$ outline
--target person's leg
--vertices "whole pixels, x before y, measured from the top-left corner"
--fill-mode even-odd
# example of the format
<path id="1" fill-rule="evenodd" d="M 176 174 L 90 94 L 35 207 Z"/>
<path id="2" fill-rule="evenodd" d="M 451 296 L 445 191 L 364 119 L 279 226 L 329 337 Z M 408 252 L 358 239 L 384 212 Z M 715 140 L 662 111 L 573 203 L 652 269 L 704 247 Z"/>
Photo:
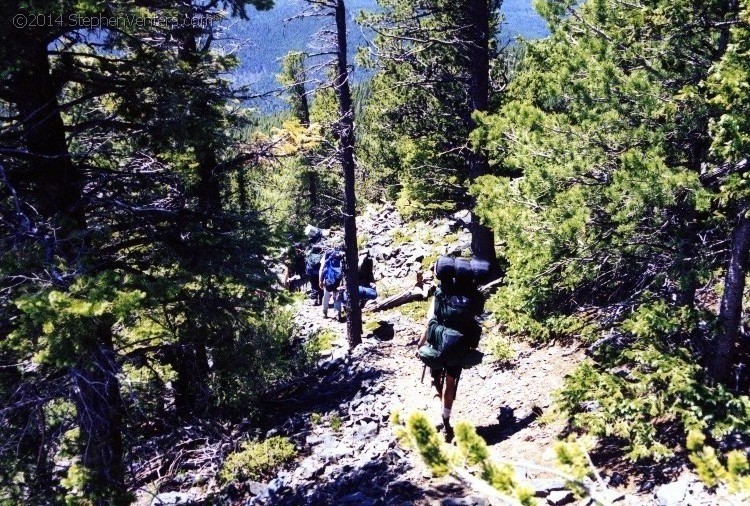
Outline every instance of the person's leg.
<path id="1" fill-rule="evenodd" d="M 315 298 L 313 303 L 316 305 L 320 304 L 320 300 L 321 298 L 320 293 L 320 289 L 318 285 L 318 275 L 309 275 L 309 280 L 313 294 Z"/>
<path id="2" fill-rule="evenodd" d="M 326 288 L 327 289 L 324 289 L 322 302 L 323 308 L 323 313 L 324 317 L 327 317 L 327 314 L 329 305 L 329 301 L 331 296 L 331 292 Z"/>
<path id="3" fill-rule="evenodd" d="M 338 319 L 341 320 L 342 315 L 343 297 L 343 290 L 337 290 L 335 295 L 334 304 L 334 310 L 336 311 Z"/>
<path id="4" fill-rule="evenodd" d="M 443 405 L 442 416 L 446 434 L 446 439 L 450 442 L 453 438 L 453 430 L 450 424 L 450 417 L 452 409 L 452 406 L 456 396 L 458 380 L 461 372 L 460 368 L 450 368 L 446 371 L 445 382 L 443 393 Z"/>
<path id="5" fill-rule="evenodd" d="M 457 378 L 446 374 L 445 380 L 445 384 L 443 394 L 443 404 L 444 410 L 443 414 L 444 418 L 450 417 L 450 413 L 452 408 L 452 405 L 455 399 L 457 387 Z"/>
<path id="6" fill-rule="evenodd" d="M 436 395 L 442 400 L 442 396 L 444 375 L 443 376 L 444 369 L 430 369 L 432 380 L 432 386 L 436 389 L 437 393 Z"/>

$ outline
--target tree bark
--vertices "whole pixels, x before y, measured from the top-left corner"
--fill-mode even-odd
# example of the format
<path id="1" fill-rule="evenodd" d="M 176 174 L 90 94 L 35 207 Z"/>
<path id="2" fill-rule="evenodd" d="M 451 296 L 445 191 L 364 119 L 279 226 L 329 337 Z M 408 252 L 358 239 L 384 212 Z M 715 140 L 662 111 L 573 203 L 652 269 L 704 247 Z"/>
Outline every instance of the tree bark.
<path id="1" fill-rule="evenodd" d="M 289 77 L 293 83 L 290 92 L 293 96 L 294 112 L 301 125 L 307 128 L 310 124 L 309 103 L 305 84 L 306 78 L 306 73 L 304 67 L 304 60 L 300 60 L 299 68 L 292 69 L 292 73 Z M 308 201 L 309 203 L 308 216 L 313 223 L 317 217 L 319 205 L 318 188 L 318 180 L 317 173 L 314 168 L 308 155 L 303 155 L 302 159 L 302 163 L 305 168 L 304 176 L 306 180 L 308 192 Z"/>
<path id="2" fill-rule="evenodd" d="M 35 157 L 23 177 L 27 190 L 42 217 L 55 219 L 60 228 L 57 233 L 58 238 L 64 238 L 55 246 L 66 245 L 62 254 L 70 258 L 78 256 L 72 249 L 80 242 L 69 241 L 70 235 L 85 228 L 84 212 L 80 204 L 83 185 L 81 173 L 71 160 L 66 138 L 64 124 L 60 113 L 55 81 L 51 74 L 46 45 L 43 39 L 30 38 L 18 43 L 20 55 L 25 61 L 13 84 L 17 107 L 22 118 L 24 141 L 28 152 Z"/>
<path id="3" fill-rule="evenodd" d="M 198 202 L 198 209 L 207 215 L 206 225 L 210 227 L 213 219 L 222 212 L 221 187 L 221 179 L 217 169 L 219 165 L 214 141 L 203 126 L 212 121 L 215 113 L 209 99 L 210 92 L 205 92 L 199 87 L 188 91 L 193 94 L 189 97 L 188 139 L 194 150 L 197 164 L 198 183 L 195 190 Z M 173 364 L 177 377 L 175 384 L 175 405 L 178 416 L 185 418 L 205 412 L 209 396 L 208 387 L 210 370 L 205 339 L 179 336 L 177 346 L 177 361 Z M 195 72 L 201 63 L 201 56 L 196 40 L 202 30 L 201 26 L 188 24 L 179 28 L 178 34 L 180 41 L 178 57 Z M 195 5 L 192 1 L 185 4 L 184 19 L 195 19 L 197 14 Z"/>
<path id="4" fill-rule="evenodd" d="M 359 282 L 357 269 L 358 259 L 356 216 L 355 169 L 354 152 L 355 141 L 354 132 L 354 114 L 348 76 L 345 4 L 343 0 L 336 0 L 335 17 L 337 36 L 337 63 L 335 89 L 339 104 L 339 119 L 338 123 L 339 143 L 339 156 L 342 166 L 344 178 L 344 207 L 343 212 L 345 247 L 347 269 L 345 274 L 347 289 L 347 337 L 351 349 L 361 342 L 362 322 L 358 291 Z"/>
<path id="5" fill-rule="evenodd" d="M 731 249 L 719 314 L 720 332 L 716 342 L 716 346 L 709 363 L 708 372 L 718 382 L 727 383 L 730 378 L 731 370 L 734 360 L 742 313 L 742 303 L 748 260 L 748 252 L 750 248 L 750 219 L 746 216 L 747 206 L 742 204 L 731 239 Z"/>
<path id="6" fill-rule="evenodd" d="M 46 261 L 54 265 L 59 258 L 71 265 L 80 262 L 86 242 L 87 227 L 82 199 L 84 180 L 81 170 L 71 158 L 57 96 L 60 88 L 59 77 L 52 76 L 47 49 L 47 41 L 43 36 L 19 30 L 10 47 L 21 63 L 18 72 L 7 83 L 11 100 L 17 107 L 22 119 L 23 141 L 32 160 L 14 175 L 25 200 L 33 203 L 42 218 L 51 222 L 55 232 L 49 243 Z M 84 485 L 85 493 L 98 504 L 128 504 L 122 460 L 123 453 L 121 429 L 122 411 L 112 335 L 112 323 L 104 320 L 98 322 L 91 336 L 82 343 L 77 363 L 66 371 L 71 377 L 73 388 L 71 396 L 75 405 L 82 444 L 81 462 L 90 474 Z"/>
<path id="7" fill-rule="evenodd" d="M 112 335 L 112 324 L 107 318 L 97 323 L 93 341 L 88 347 L 87 353 L 72 370 L 73 384 L 76 392 L 75 401 L 82 445 L 82 464 L 90 474 L 86 484 L 86 493 L 95 500 L 97 505 L 118 504 L 128 504 L 124 482 L 124 471 L 122 463 L 123 449 L 121 430 L 121 422 L 123 414 Z"/>
<path id="8" fill-rule="evenodd" d="M 698 231 L 699 233 L 697 213 L 694 206 L 687 204 L 680 206 L 680 214 L 682 226 L 679 232 L 680 238 L 676 263 L 676 303 L 682 306 L 693 307 L 698 286 L 697 266 L 695 260 L 697 255 Z"/>
<path id="9" fill-rule="evenodd" d="M 473 111 L 487 111 L 489 107 L 490 53 L 490 20 L 489 5 L 487 0 L 469 0 L 470 28 L 467 33 L 468 38 L 467 43 L 469 55 L 470 85 L 470 93 Z M 472 213 L 470 230 L 472 235 L 472 251 L 475 256 L 490 263 L 492 273 L 496 274 L 499 270 L 494 242 L 494 232 L 480 222 L 477 216 Z M 474 148 L 470 154 L 469 176 L 470 182 L 481 176 L 489 173 L 489 164 L 485 153 L 479 148 Z M 477 127 L 475 121 L 470 119 L 470 129 Z M 475 202 L 472 196 L 471 205 L 474 208 Z"/>

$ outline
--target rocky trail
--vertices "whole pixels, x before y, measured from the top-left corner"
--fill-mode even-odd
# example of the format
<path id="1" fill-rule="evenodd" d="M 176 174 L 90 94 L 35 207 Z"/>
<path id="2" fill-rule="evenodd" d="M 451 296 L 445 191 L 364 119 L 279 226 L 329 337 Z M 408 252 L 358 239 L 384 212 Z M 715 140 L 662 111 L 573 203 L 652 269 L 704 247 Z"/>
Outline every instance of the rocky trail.
<path id="1" fill-rule="evenodd" d="M 274 427 L 266 436 L 283 435 L 290 437 L 299 448 L 299 457 L 266 483 L 249 483 L 249 495 L 240 503 L 249 505 L 282 504 L 392 505 L 409 504 L 491 504 L 485 497 L 451 477 L 435 479 L 413 450 L 399 447 L 388 418 L 395 409 L 407 415 L 416 410 L 426 411 L 437 424 L 440 414 L 429 383 L 429 371 L 422 382 L 422 364 L 414 355 L 416 342 L 423 331 L 427 302 L 413 302 L 384 312 L 364 312 L 365 333 L 362 344 L 349 353 L 345 337 L 345 324 L 323 316 L 321 308 L 307 299 L 296 307 L 296 321 L 302 340 L 325 334 L 330 348 L 323 351 L 316 376 L 279 400 L 273 411 Z M 563 379 L 584 357 L 583 350 L 574 347 L 556 346 L 533 348 L 521 343 L 511 343 L 516 358 L 498 363 L 487 349 L 482 363 L 463 372 L 453 410 L 453 421 L 468 419 L 487 442 L 496 461 L 512 460 L 516 464 L 517 476 L 536 490 L 540 505 L 589 504 L 575 499 L 552 474 L 524 467 L 525 462 L 554 469 L 556 460 L 551 446 L 565 427 L 546 421 L 554 392 L 562 386 Z M 469 238 L 462 215 L 407 229 L 391 206 L 369 210 L 357 225 L 376 261 L 375 273 L 381 298 L 412 286 L 419 271 L 424 273 L 437 255 L 468 248 Z M 619 487 L 614 504 L 631 505 L 651 504 L 674 505 L 713 504 L 691 475 L 677 472 L 667 477 L 650 476 L 646 486 L 626 477 L 624 472 L 600 467 L 601 476 L 613 487 Z M 512 408 L 514 417 L 498 416 Z M 487 346 L 484 338 L 479 350 Z"/>

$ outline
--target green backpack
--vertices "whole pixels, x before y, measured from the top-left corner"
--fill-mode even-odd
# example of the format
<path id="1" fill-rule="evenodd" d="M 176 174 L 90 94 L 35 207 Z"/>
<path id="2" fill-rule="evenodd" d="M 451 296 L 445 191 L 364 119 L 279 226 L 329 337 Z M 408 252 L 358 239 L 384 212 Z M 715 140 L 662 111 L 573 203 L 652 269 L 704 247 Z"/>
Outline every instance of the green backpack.
<path id="1" fill-rule="evenodd" d="M 457 331 L 438 324 L 433 318 L 428 325 L 428 343 L 422 346 L 418 351 L 419 356 L 423 363 L 433 369 L 460 366 L 464 368 L 472 367 L 482 362 L 484 355 L 472 346 L 474 340 Z"/>
<path id="2" fill-rule="evenodd" d="M 474 318 L 478 311 L 478 305 L 476 300 L 470 296 L 463 294 L 447 294 L 439 287 L 435 293 L 435 315 L 428 324 L 427 335 L 428 344 L 420 348 L 419 353 L 420 359 L 427 365 L 432 368 L 454 367 L 463 364 L 468 351 L 477 348 L 481 332 L 481 328 Z"/>
<path id="3" fill-rule="evenodd" d="M 469 343 L 464 334 L 456 330 L 438 323 L 437 319 L 433 318 L 428 324 L 427 337 L 428 344 L 420 348 L 419 353 L 421 359 L 431 368 L 450 367 L 461 365 L 463 356 L 469 348 Z"/>

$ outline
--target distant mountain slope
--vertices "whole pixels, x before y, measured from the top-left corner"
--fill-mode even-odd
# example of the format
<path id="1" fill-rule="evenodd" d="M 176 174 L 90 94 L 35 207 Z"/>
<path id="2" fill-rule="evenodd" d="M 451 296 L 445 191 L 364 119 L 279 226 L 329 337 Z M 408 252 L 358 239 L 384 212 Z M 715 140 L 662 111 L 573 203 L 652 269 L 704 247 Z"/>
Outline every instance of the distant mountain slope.
<path id="1" fill-rule="evenodd" d="M 546 37 L 549 33 L 545 22 L 532 7 L 532 0 L 504 0 L 502 9 L 505 19 L 501 31 L 501 38 L 511 38 L 522 37 L 525 39 L 533 39 Z"/>
<path id="2" fill-rule="evenodd" d="M 330 18 L 291 19 L 302 11 L 306 5 L 300 0 L 276 0 L 274 8 L 266 12 L 249 11 L 250 19 L 246 21 L 232 20 L 224 23 L 228 30 L 221 42 L 228 50 L 237 51 L 241 62 L 236 78 L 237 83 L 253 84 L 253 89 L 260 91 L 272 90 L 279 87 L 274 77 L 279 68 L 279 59 L 289 52 L 302 50 L 314 53 L 316 48 L 312 44 L 311 38 L 314 33 L 331 22 Z M 529 39 L 544 37 L 548 33 L 545 23 L 531 7 L 531 0 L 505 0 L 502 10 L 505 16 L 500 38 L 507 40 L 519 36 Z M 377 6 L 376 0 L 347 0 L 350 21 L 349 36 L 349 52 L 351 58 L 357 48 L 366 44 L 365 36 L 359 26 L 353 20 L 361 10 L 375 10 Z M 277 100 L 271 100 L 268 106 L 276 105 Z"/>

